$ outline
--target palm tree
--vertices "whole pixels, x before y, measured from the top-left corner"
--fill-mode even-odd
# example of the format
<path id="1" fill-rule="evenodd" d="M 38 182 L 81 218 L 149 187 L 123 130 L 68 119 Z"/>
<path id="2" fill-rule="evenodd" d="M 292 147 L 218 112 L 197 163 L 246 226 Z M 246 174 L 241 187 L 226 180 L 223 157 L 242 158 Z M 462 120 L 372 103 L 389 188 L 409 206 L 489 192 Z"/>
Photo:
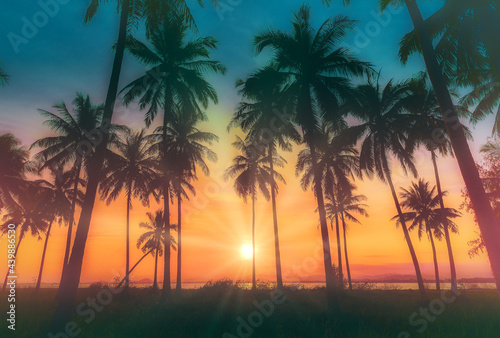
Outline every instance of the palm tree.
<path id="1" fill-rule="evenodd" d="M 370 71 L 369 64 L 360 61 L 352 55 L 341 45 L 347 34 L 354 26 L 354 22 L 343 15 L 326 20 L 319 29 L 312 28 L 310 8 L 304 4 L 294 15 L 292 23 L 293 28 L 292 32 L 285 32 L 275 29 L 267 30 L 254 38 L 254 44 L 258 53 L 267 48 L 271 49 L 274 55 L 272 60 L 281 73 L 287 76 L 289 88 L 288 92 L 294 97 L 295 106 L 294 113 L 295 122 L 302 128 L 304 140 L 310 150 L 314 169 L 317 163 L 316 145 L 318 130 L 322 119 L 333 120 L 339 120 L 339 108 L 341 99 L 350 94 L 349 77 L 360 76 Z M 332 267 L 328 232 L 324 202 L 323 190 L 320 180 L 319 170 L 315 175 L 314 190 L 318 205 L 323 246 L 324 265 L 327 289 L 332 296 L 336 284 Z"/>
<path id="2" fill-rule="evenodd" d="M 50 168 L 51 182 L 43 179 L 35 181 L 41 191 L 44 201 L 44 207 L 50 210 L 50 222 L 47 231 L 42 256 L 39 272 L 35 289 L 35 294 L 38 294 L 41 284 L 42 276 L 47 248 L 52 226 L 54 221 L 58 221 L 59 225 L 63 223 L 69 224 L 72 218 L 73 212 L 73 200 L 76 200 L 77 205 L 81 205 L 84 194 L 79 189 L 76 194 L 76 198 L 74 198 L 73 181 L 74 177 L 72 169 L 65 171 L 62 165 Z"/>
<path id="3" fill-rule="evenodd" d="M 421 72 L 415 77 L 410 82 L 412 94 L 405 99 L 405 109 L 415 115 L 415 120 L 408 137 L 407 147 L 411 152 L 417 145 L 423 145 L 426 150 L 430 152 L 433 165 L 440 205 L 442 212 L 442 218 L 445 219 L 445 209 L 441 184 L 437 162 L 437 152 L 442 156 L 453 155 L 453 151 L 451 143 L 446 132 L 446 126 L 439 109 L 440 109 L 436 97 L 428 80 L 426 73 Z M 458 284 L 454 259 L 449 231 L 445 222 L 444 227 L 444 236 L 446 240 L 451 274 L 451 289 L 456 295 L 458 292 Z M 460 112 L 466 110 L 462 107 L 458 106 L 455 108 Z M 463 126 L 469 136 L 470 134 L 469 130 Z"/>
<path id="4" fill-rule="evenodd" d="M 151 186 L 157 175 L 154 169 L 156 165 L 155 159 L 149 151 L 151 143 L 147 140 L 144 129 L 134 133 L 129 130 L 125 133 L 123 142 L 116 142 L 115 145 L 117 152 L 110 156 L 104 169 L 103 178 L 100 187 L 101 197 L 106 200 L 108 205 L 118 197 L 123 190 L 127 195 L 126 205 L 126 277 L 129 277 L 130 259 L 130 210 L 132 207 L 132 198 L 138 198 L 144 206 L 149 205 L 149 196 L 151 192 Z M 128 278 L 124 284 L 127 288 L 129 283 Z"/>
<path id="5" fill-rule="evenodd" d="M 235 178 L 234 189 L 238 196 L 242 198 L 246 202 L 249 196 L 252 201 L 252 253 L 253 257 L 252 266 L 252 290 L 256 290 L 255 248 L 255 202 L 257 198 L 258 189 L 268 201 L 270 196 L 268 185 L 271 180 L 277 179 L 283 182 L 283 177 L 275 171 L 271 173 L 268 161 L 269 157 L 266 154 L 264 149 L 254 147 L 251 140 L 244 141 L 239 136 L 233 144 L 234 147 L 242 153 L 233 159 L 233 164 L 226 170 L 224 176 L 226 180 Z M 276 165 L 283 166 L 283 160 L 279 158 L 274 159 Z"/>
<path id="6" fill-rule="evenodd" d="M 369 217 L 366 211 L 368 205 L 364 204 L 367 199 L 365 195 L 354 195 L 353 192 L 356 188 L 353 184 L 348 190 L 339 186 L 335 186 L 336 198 L 330 194 L 327 194 L 328 203 L 326 205 L 327 215 L 331 221 L 334 216 L 336 219 L 340 218 L 342 222 L 344 245 L 344 252 L 346 264 L 346 268 L 348 279 L 349 289 L 352 290 L 352 282 L 348 257 L 347 242 L 347 237 L 346 235 L 348 226 L 347 225 L 346 220 L 358 224 L 362 223 L 356 218 L 355 213 L 365 217 Z"/>
<path id="7" fill-rule="evenodd" d="M 438 62 L 438 58 L 434 48 L 432 38 L 428 30 L 416 1 L 412 0 L 404 0 L 412 21 L 424 59 L 428 73 L 442 113 L 455 154 L 475 212 L 482 236 L 485 240 L 485 244 L 498 290 L 500 290 L 500 247 L 495 239 L 500 238 L 500 225 L 489 202 L 467 141 L 466 135 L 461 125 L 447 86 L 447 81 Z M 382 11 L 390 4 L 400 4 L 403 0 L 382 0 L 381 5 Z"/>
<path id="8" fill-rule="evenodd" d="M 25 175 L 28 168 L 27 164 L 29 157 L 28 151 L 23 147 L 21 145 L 19 140 L 9 133 L 7 134 L 0 135 L 0 157 L 2 160 L 0 163 L 0 211 L 7 209 L 8 211 L 12 211 L 17 208 L 17 204 L 15 200 L 19 195 L 21 189 L 25 184 Z"/>
<path id="9" fill-rule="evenodd" d="M 22 241 L 28 233 L 41 240 L 41 234 L 45 232 L 46 233 L 50 222 L 51 216 L 46 207 L 45 201 L 45 197 L 40 188 L 36 184 L 32 183 L 22 187 L 17 200 L 18 207 L 12 211 L 8 211 L 3 217 L 4 222 L 0 227 L 1 234 L 6 234 L 9 229 L 9 224 L 13 224 L 16 225 L 16 230 L 19 230 L 16 237 L 17 243 L 14 255 L 17 256 L 20 245 Z M 5 290 L 9 273 L 8 269 L 4 282 L 2 290 Z"/>
<path id="10" fill-rule="evenodd" d="M 9 77 L 4 71 L 2 65 L 0 61 L 0 86 L 4 86 L 7 85 Z"/>
<path id="11" fill-rule="evenodd" d="M 155 259 L 155 263 L 153 287 L 154 291 L 158 289 L 157 274 L 158 256 L 162 256 L 164 251 L 163 248 L 165 232 L 164 225 L 164 215 L 163 210 L 159 210 L 154 214 L 148 212 L 147 215 L 149 219 L 149 222 L 143 222 L 139 224 L 140 227 L 149 230 L 141 235 L 137 241 L 137 248 L 141 248 L 142 253 L 154 252 Z M 175 240 L 171 237 L 171 245 L 174 249 Z"/>
<path id="12" fill-rule="evenodd" d="M 452 232 L 458 233 L 457 225 L 450 219 L 459 217 L 460 213 L 454 209 L 449 208 L 441 209 L 440 204 L 440 197 L 436 192 L 436 187 L 431 188 L 430 183 L 420 179 L 417 183 L 413 183 L 409 189 L 402 188 L 400 195 L 402 201 L 401 206 L 406 209 L 411 211 L 403 213 L 404 220 L 412 222 L 409 228 L 410 231 L 416 229 L 420 240 L 425 231 L 431 243 L 435 271 L 436 285 L 436 290 L 440 290 L 440 283 L 438 263 L 434 241 L 434 237 L 439 239 L 443 237 L 443 227 L 450 228 Z M 399 215 L 393 218 L 399 221 Z"/>
<path id="13" fill-rule="evenodd" d="M 204 37 L 191 41 L 186 41 L 188 25 L 184 20 L 173 19 L 165 20 L 157 27 L 149 32 L 149 40 L 154 48 L 152 49 L 131 36 L 126 44 L 129 52 L 146 66 L 151 68 L 142 76 L 125 87 L 123 100 L 126 105 L 139 98 L 139 105 L 142 110 L 149 106 L 145 116 L 145 120 L 147 127 L 151 124 L 161 109 L 163 109 L 163 144 L 167 144 L 167 128 L 174 118 L 174 114 L 192 114 L 196 116 L 203 116 L 202 108 L 206 109 L 210 101 L 214 103 L 218 102 L 216 91 L 204 78 L 204 73 L 211 72 L 225 74 L 225 67 L 218 62 L 209 59 L 211 50 L 216 48 L 217 40 L 212 37 Z M 167 250 L 164 257 L 164 294 L 170 290 L 170 250 Z M 166 149 L 160 149 L 161 166 L 164 178 L 168 176 L 168 165 Z M 168 213 L 168 198 L 164 195 L 164 211 Z M 164 180 L 163 192 L 168 193 L 168 183 Z M 164 221 L 169 221 L 169 215 Z M 169 228 L 166 224 L 167 232 Z M 170 236 L 166 236 L 167 241 Z"/>
<path id="14" fill-rule="evenodd" d="M 56 103 L 53 107 L 58 113 L 53 113 L 46 110 L 39 110 L 42 116 L 47 118 L 43 124 L 59 134 L 56 136 L 51 136 L 42 138 L 36 141 L 31 145 L 30 149 L 37 147 L 43 149 L 35 155 L 35 159 L 43 164 L 40 169 L 51 168 L 57 168 L 58 165 L 63 165 L 67 163 L 72 163 L 73 179 L 73 197 L 78 190 L 86 184 L 80 178 L 82 174 L 89 164 L 89 159 L 94 151 L 96 143 L 101 136 L 99 133 L 99 126 L 101 123 L 103 106 L 94 104 L 88 95 L 77 93 L 76 97 L 73 101 L 73 113 L 70 112 L 65 102 Z M 75 222 L 76 199 L 73 199 L 71 216 L 68 222 L 68 228 L 65 253 L 63 263 L 63 271 L 68 262 L 70 253 L 73 226 Z M 118 127 L 112 125 L 111 129 L 115 131 Z"/>
<path id="15" fill-rule="evenodd" d="M 302 189 L 307 190 L 314 182 L 316 173 L 321 172 L 320 181 L 324 188 L 326 197 L 335 205 L 336 203 L 337 187 L 344 189 L 350 189 L 351 185 L 350 179 L 354 179 L 355 175 L 360 175 L 359 168 L 359 153 L 355 147 L 354 143 L 344 137 L 343 132 L 337 132 L 338 126 L 333 126 L 330 124 L 323 124 L 321 133 L 318 137 L 316 143 L 316 152 L 318 160 L 316 172 L 314 169 L 311 153 L 309 149 L 303 149 L 299 154 L 296 169 L 297 176 L 304 172 L 301 181 Z M 343 289 L 342 259 L 340 239 L 340 227 L 338 215 L 334 215 L 330 220 L 333 228 L 333 221 L 335 219 L 337 240 L 337 251 L 339 275 L 338 285 Z"/>
<path id="16" fill-rule="evenodd" d="M 289 104 L 284 93 L 284 88 L 286 77 L 277 71 L 275 67 L 269 66 L 254 73 L 244 80 L 239 79 L 236 84 L 240 95 L 245 100 L 240 103 L 227 129 L 239 127 L 253 139 L 256 146 L 267 147 L 267 154 L 271 172 L 274 172 L 274 157 L 278 156 L 278 147 L 285 151 L 292 151 L 291 141 L 301 143 L 301 138 L 292 121 L 287 119 L 279 121 L 279 126 L 276 125 L 278 113 L 289 109 Z M 278 189 L 273 179 L 270 183 L 271 200 L 273 211 L 273 222 L 275 245 L 275 252 L 277 283 L 277 288 L 282 288 L 283 284 L 279 243 L 278 224 L 276 197 Z"/>
<path id="17" fill-rule="evenodd" d="M 99 182 L 99 174 L 105 159 L 105 153 L 109 136 L 107 128 L 103 128 L 102 140 L 96 149 L 96 153 L 89 170 L 89 181 L 84 202 L 82 206 L 82 210 L 74 246 L 72 253 L 73 258 L 69 269 L 63 273 L 59 290 L 60 295 L 54 316 L 53 327 L 58 330 L 70 319 L 80 279 L 84 253 L 94 204 Z M 103 117 L 101 126 L 106 127 L 112 120 L 116 98 L 118 93 L 118 87 L 125 48 L 125 44 L 128 33 L 128 28 L 137 24 L 137 20 L 142 17 L 150 18 L 147 23 L 156 24 L 152 17 L 160 17 L 173 13 L 185 18 L 190 22 L 194 23 L 188 7 L 185 0 L 173 1 L 149 0 L 145 1 L 131 0 L 122 0 L 119 7 L 120 15 L 120 21 L 113 65 L 104 108 Z M 102 0 L 91 0 L 84 19 L 85 23 L 93 19 Z M 204 3 L 200 0 L 199 4 Z"/>
<path id="18" fill-rule="evenodd" d="M 356 117 L 360 119 L 363 123 L 357 126 L 351 127 L 350 132 L 360 138 L 364 136 L 361 146 L 360 159 L 360 170 L 371 178 L 375 173 L 381 181 L 389 185 L 400 220 L 403 231 L 410 253 L 415 270 L 421 298 L 426 300 L 426 293 L 418 261 L 406 224 L 392 179 L 392 174 L 390 160 L 390 154 L 396 159 L 405 172 L 410 171 L 416 178 L 417 174 L 412 154 L 402 145 L 406 143 L 408 132 L 411 127 L 412 115 L 404 113 L 404 100 L 410 93 L 410 86 L 406 83 L 395 84 L 391 79 L 384 88 L 380 87 L 379 78 L 376 83 L 371 82 L 357 87 L 355 98 L 347 103 L 346 108 Z"/>

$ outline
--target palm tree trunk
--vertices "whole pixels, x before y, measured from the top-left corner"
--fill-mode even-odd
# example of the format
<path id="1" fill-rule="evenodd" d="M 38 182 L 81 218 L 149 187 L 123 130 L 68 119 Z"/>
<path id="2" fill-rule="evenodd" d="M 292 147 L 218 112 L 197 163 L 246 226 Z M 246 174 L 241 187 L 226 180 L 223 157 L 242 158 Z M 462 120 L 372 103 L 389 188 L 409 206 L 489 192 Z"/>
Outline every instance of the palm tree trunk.
<path id="1" fill-rule="evenodd" d="M 493 211 L 485 191 L 472 155 L 463 129 L 460 123 L 454 106 L 452 101 L 444 78 L 436 58 L 436 54 L 432 44 L 432 40 L 423 20 L 421 13 L 415 0 L 405 0 L 411 18 L 418 38 L 421 46 L 428 73 L 441 109 L 442 114 L 447 127 L 451 142 L 468 191 L 488 254 L 493 273 L 496 281 L 497 290 L 500 296 L 500 247 L 498 244 L 498 238 L 500 238 L 500 225 Z"/>
<path id="2" fill-rule="evenodd" d="M 273 213 L 273 224 L 274 230 L 275 250 L 276 271 L 277 279 L 277 286 L 279 289 L 283 288 L 283 284 L 281 264 L 280 251 L 278 229 L 277 209 L 276 202 L 276 183 L 273 176 L 274 170 L 274 163 L 273 158 L 274 148 L 274 144 L 270 141 L 269 150 L 269 159 L 271 174 L 271 198 Z"/>
<path id="3" fill-rule="evenodd" d="M 177 257 L 177 275 L 176 290 L 179 291 L 182 289 L 181 281 L 181 277 L 182 269 L 181 270 L 182 262 L 181 254 L 182 248 L 181 244 L 182 236 L 181 238 L 182 232 L 181 234 L 182 227 L 181 220 L 182 222 L 181 211 L 181 207 L 182 199 L 180 194 L 180 190 L 181 188 L 179 183 L 178 200 L 178 236 Z"/>
<path id="4" fill-rule="evenodd" d="M 50 236 L 51 228 L 53 223 L 53 219 L 49 224 L 47 231 L 46 237 L 42 254 L 42 258 L 38 276 L 36 285 L 34 293 L 37 294 L 39 291 L 41 284 L 41 282 L 43 270 L 48 242 Z"/>
<path id="5" fill-rule="evenodd" d="M 439 269 L 438 265 L 437 256 L 435 245 L 432 233 L 432 231 L 428 231 L 428 235 L 431 243 L 433 255 L 433 259 L 435 272 L 436 286 L 436 290 L 439 291 L 441 290 L 440 285 Z"/>
<path id="6" fill-rule="evenodd" d="M 7 271 L 4 281 L 2 289 L 2 291 L 5 291 L 9 274 L 10 269 L 8 266 Z M 19 240 L 16 247 L 14 255 L 17 260 L 17 255 L 21 242 L 24 237 L 20 235 Z"/>
<path id="7" fill-rule="evenodd" d="M 427 297 L 425 288 L 418 260 L 410 237 L 402 211 L 400 204 L 398 200 L 397 194 L 393 184 L 391 175 L 388 169 L 388 165 L 385 160 L 384 163 L 386 179 L 390 187 L 394 202 L 397 210 L 404 236 L 408 246 L 414 267 L 418 284 L 420 295 L 422 301 L 427 301 Z"/>
<path id="8" fill-rule="evenodd" d="M 336 292 L 336 282 L 333 271 L 329 238 L 328 229 L 326 218 L 326 213 L 324 201 L 323 191 L 321 183 L 321 174 L 318 170 L 317 161 L 317 157 L 314 145 L 312 141 L 309 146 L 310 149 L 312 162 L 315 174 L 314 181 L 314 189 L 317 201 L 320 220 L 320 225 L 322 240 L 323 257 L 324 263 L 326 287 L 329 295 L 329 299 L 333 301 L 335 299 L 332 297 Z"/>
<path id="9" fill-rule="evenodd" d="M 130 275 L 133 271 L 145 257 L 155 250 L 156 249 L 151 249 L 151 250 L 144 254 L 139 260 L 130 270 Z M 122 284 L 126 281 L 127 277 L 124 277 L 121 281 L 117 286 L 116 289 L 120 288 Z"/>
<path id="10" fill-rule="evenodd" d="M 155 256 L 155 260 L 154 277 L 153 286 L 153 290 L 157 290 L 158 289 L 157 276 L 158 258 L 158 247 L 156 250 Z"/>
<path id="11" fill-rule="evenodd" d="M 347 243 L 346 230 L 346 225 L 344 217 L 344 215 L 343 213 L 341 214 L 343 227 L 344 246 L 344 250 L 346 265 L 346 269 L 348 277 L 349 290 L 352 290 L 352 283 L 350 269 L 348 257 Z"/>
<path id="12" fill-rule="evenodd" d="M 75 181 L 73 191 L 73 198 L 71 208 L 71 214 L 70 219 L 68 223 L 68 229 L 66 243 L 65 253 L 63 263 L 63 272 L 69 260 L 70 251 L 72 238 L 72 229 L 75 222 L 75 216 L 76 208 L 77 196 L 82 165 L 81 157 L 77 159 L 78 163 L 75 169 Z"/>
<path id="13" fill-rule="evenodd" d="M 125 47 L 130 0 L 122 0 L 119 34 L 111 76 L 106 99 L 101 130 L 103 134 L 102 142 L 97 146 L 96 151 L 92 159 L 89 163 L 88 177 L 89 177 L 86 193 L 72 251 L 67 267 L 62 275 L 56 303 L 56 308 L 52 324 L 52 329 L 56 332 L 63 331 L 63 326 L 71 319 L 73 312 L 75 299 L 80 280 L 83 260 L 95 199 L 100 178 L 100 173 L 104 161 L 107 144 L 109 136 L 107 125 L 111 123 L 116 99 L 118 91 L 118 87 Z"/>
<path id="14" fill-rule="evenodd" d="M 344 284 L 343 277 L 343 270 L 342 263 L 341 246 L 340 231 L 338 215 L 337 214 L 335 215 L 336 229 L 337 250 L 338 258 L 338 269 L 339 277 L 338 275 L 339 281 L 338 279 L 339 287 L 343 289 Z"/>
<path id="15" fill-rule="evenodd" d="M 165 224 L 164 222 L 165 230 L 164 257 L 164 271 L 163 286 L 162 293 L 165 295 L 171 292 L 171 288 L 170 262 L 171 258 L 171 251 L 170 249 L 171 245 L 170 238 L 171 240 L 170 217 L 170 210 L 169 193 L 170 195 L 169 182 L 164 183 L 163 189 L 164 193 L 164 210 Z M 164 171 L 164 175 L 168 175 L 166 168 Z M 164 180 L 167 180 L 166 176 L 164 176 Z"/>
<path id="16" fill-rule="evenodd" d="M 130 280 L 130 270 L 129 272 L 130 262 L 130 216 L 131 200 L 131 196 L 132 192 L 131 189 L 132 183 L 131 185 L 130 183 L 129 188 L 127 195 L 127 202 L 126 223 L 126 277 L 125 286 L 126 290 L 129 286 Z"/>
<path id="17" fill-rule="evenodd" d="M 252 290 L 255 291 L 256 289 L 256 261 L 255 242 L 255 200 L 256 196 L 255 191 L 255 183 L 251 183 L 253 184 L 252 189 Z"/>
<path id="18" fill-rule="evenodd" d="M 431 151 L 431 155 L 435 174 L 437 190 L 438 190 L 440 206 L 441 210 L 441 216 L 443 220 L 443 225 L 447 247 L 449 259 L 450 268 L 451 276 L 451 290 L 454 294 L 458 294 L 458 284 L 453 252 L 452 250 L 450 234 L 448 225 L 446 221 L 445 209 L 439 173 L 437 163 L 436 155 L 434 151 Z"/>

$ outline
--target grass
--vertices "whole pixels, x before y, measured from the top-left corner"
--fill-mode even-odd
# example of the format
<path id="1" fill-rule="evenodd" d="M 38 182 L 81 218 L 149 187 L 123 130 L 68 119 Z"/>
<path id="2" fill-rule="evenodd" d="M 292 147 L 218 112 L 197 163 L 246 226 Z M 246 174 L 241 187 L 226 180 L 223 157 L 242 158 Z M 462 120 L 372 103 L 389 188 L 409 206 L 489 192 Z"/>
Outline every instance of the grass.
<path id="1" fill-rule="evenodd" d="M 345 293 L 341 300 L 341 315 L 329 315 L 324 289 L 287 288 L 280 295 L 264 285 L 255 293 L 242 289 L 227 280 L 196 290 L 183 290 L 181 294 L 174 294 L 164 300 L 150 289 L 131 289 L 127 292 L 114 295 L 112 300 L 106 298 L 108 287 L 103 285 L 79 290 L 77 304 L 101 295 L 104 305 L 95 311 L 82 306 L 83 316 L 75 315 L 80 337 L 288 337 L 403 337 L 500 337 L 500 301 L 495 290 L 462 291 L 459 298 L 448 304 L 438 301 L 442 294 L 429 290 L 429 296 L 436 310 L 443 312 L 427 321 L 417 314 L 414 319 L 419 324 L 412 326 L 409 322 L 410 316 L 420 308 L 418 292 L 406 290 L 357 290 Z M 16 337 L 48 337 L 48 327 L 54 307 L 55 289 L 42 289 L 39 295 L 35 297 L 32 289 L 18 289 L 16 303 Z M 0 337 L 15 336 L 6 327 L 6 322 L 3 318 Z M 8 306 L 6 294 L 1 294 L 0 306 L 4 315 Z M 256 308 L 255 302 L 265 305 L 266 316 Z M 270 304 L 273 299 L 281 304 L 273 304 L 274 309 L 270 312 Z M 428 323 L 423 334 L 416 331 Z M 445 304 L 444 310 L 439 308 L 441 304 Z M 249 326 L 250 321 L 256 327 Z"/>

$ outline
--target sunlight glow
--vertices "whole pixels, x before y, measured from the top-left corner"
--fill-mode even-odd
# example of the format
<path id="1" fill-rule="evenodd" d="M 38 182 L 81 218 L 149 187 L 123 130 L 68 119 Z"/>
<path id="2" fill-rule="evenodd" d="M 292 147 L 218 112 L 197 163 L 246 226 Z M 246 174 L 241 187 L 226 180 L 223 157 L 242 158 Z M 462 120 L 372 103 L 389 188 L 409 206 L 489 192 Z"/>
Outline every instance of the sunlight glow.
<path id="1" fill-rule="evenodd" d="M 252 246 L 249 244 L 245 244 L 247 245 L 242 246 L 240 250 L 241 254 L 242 254 L 243 258 L 248 259 L 252 258 L 253 257 L 253 253 Z"/>

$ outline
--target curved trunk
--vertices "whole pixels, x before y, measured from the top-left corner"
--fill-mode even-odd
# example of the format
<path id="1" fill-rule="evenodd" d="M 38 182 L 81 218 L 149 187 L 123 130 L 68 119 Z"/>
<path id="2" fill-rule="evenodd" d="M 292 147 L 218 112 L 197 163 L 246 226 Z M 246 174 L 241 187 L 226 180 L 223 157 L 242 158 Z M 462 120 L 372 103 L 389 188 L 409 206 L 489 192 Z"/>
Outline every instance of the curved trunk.
<path id="1" fill-rule="evenodd" d="M 340 229 L 338 216 L 337 214 L 335 215 L 336 229 L 337 250 L 338 258 L 338 271 L 339 277 L 338 275 L 339 281 L 338 279 L 339 287 L 343 289 L 344 284 L 343 277 L 342 256 L 341 252 L 341 248 Z"/>
<path id="2" fill-rule="evenodd" d="M 4 281 L 2 289 L 2 291 L 5 291 L 7 283 L 8 277 L 10 274 L 10 269 L 8 266 L 7 271 Z M 15 257 L 15 259 L 17 259 L 17 255 L 19 248 L 20 245 L 24 236 L 20 236 L 20 238 L 17 244 L 14 255 Z"/>
<path id="3" fill-rule="evenodd" d="M 151 250 L 144 254 L 134 266 L 130 269 L 129 273 L 131 274 L 133 271 L 145 257 L 155 250 L 156 249 L 151 249 Z M 116 289 L 120 288 L 122 284 L 126 281 L 127 277 L 124 277 L 118 285 L 117 285 Z"/>
<path id="4" fill-rule="evenodd" d="M 182 247 L 181 243 L 182 239 L 182 232 L 181 234 L 182 226 L 181 207 L 182 199 L 180 195 L 180 191 L 179 189 L 178 204 L 178 238 L 177 259 L 177 275 L 176 290 L 179 291 L 182 289 L 181 281 L 182 265 L 182 255 L 181 257 Z M 181 189 L 181 187 L 178 188 Z"/>
<path id="5" fill-rule="evenodd" d="M 435 274 L 436 286 L 436 290 L 440 291 L 441 290 L 440 285 L 439 268 L 438 266 L 437 255 L 435 245 L 432 233 L 432 231 L 428 231 L 428 235 L 431 243 L 433 255 L 433 259 Z"/>
<path id="6" fill-rule="evenodd" d="M 453 148 L 456 157 L 475 212 L 476 218 L 483 238 L 497 286 L 497 290 L 500 296 L 500 246 L 498 246 L 498 238 L 500 238 L 500 225 L 493 211 L 488 197 L 486 194 L 471 152 L 463 129 L 460 123 L 443 75 L 438 63 L 430 35 L 426 27 L 417 4 L 414 0 L 405 0 L 406 4 L 422 49 L 425 64 L 444 118 Z"/>
<path id="7" fill-rule="evenodd" d="M 438 190 L 440 206 L 441 210 L 441 216 L 443 220 L 443 225 L 447 247 L 449 259 L 450 268 L 451 276 L 451 290 L 454 294 L 458 294 L 458 284 L 455 265 L 453 251 L 452 252 L 451 240 L 448 226 L 446 222 L 445 209 L 439 173 L 437 164 L 436 155 L 434 151 L 432 151 L 431 154 L 435 174 L 437 190 Z"/>
<path id="8" fill-rule="evenodd" d="M 255 241 L 255 194 L 255 185 L 253 185 L 252 190 L 252 290 L 255 291 L 256 289 L 256 262 Z"/>
<path id="9" fill-rule="evenodd" d="M 73 189 L 73 198 L 71 208 L 71 214 L 70 219 L 68 223 L 68 229 L 66 243 L 65 253 L 63 263 L 63 272 L 69 260 L 70 251 L 72 238 L 72 231 L 73 225 L 75 221 L 75 217 L 77 196 L 82 165 L 82 160 L 78 158 L 78 164 L 75 170 L 75 181 Z"/>
<path id="10" fill-rule="evenodd" d="M 130 219 L 131 197 L 131 183 L 129 186 L 129 190 L 127 196 L 127 202 L 126 223 L 126 277 L 125 288 L 128 288 L 130 281 L 130 273 L 129 269 L 130 259 Z"/>
<path id="11" fill-rule="evenodd" d="M 103 135 L 101 143 L 97 146 L 96 151 L 91 161 L 89 161 L 88 182 L 87 189 L 83 203 L 81 215 L 78 226 L 73 247 L 69 261 L 67 265 L 67 269 L 63 272 L 56 303 L 56 308 L 51 328 L 57 332 L 65 330 L 62 328 L 72 317 L 77 290 L 80 282 L 83 260 L 95 199 L 100 178 L 100 173 L 105 157 L 105 153 L 109 136 L 109 125 L 112 119 L 114 107 L 118 91 L 118 86 L 123 59 L 126 39 L 130 0 L 122 0 L 121 13 L 118 41 L 116 45 L 114 62 L 105 104 L 102 122 L 100 129 Z"/>
<path id="12" fill-rule="evenodd" d="M 283 284 L 281 264 L 280 249 L 279 245 L 278 222 L 277 216 L 276 195 L 276 183 L 273 176 L 271 176 L 271 198 L 273 213 L 274 243 L 275 241 L 275 262 L 276 266 L 277 286 L 279 288 L 283 288 Z M 269 161 L 270 165 L 271 175 L 273 175 L 274 171 L 274 163 L 273 159 L 274 147 L 273 143 L 270 143 L 269 148 Z"/>
<path id="13" fill-rule="evenodd" d="M 352 290 L 352 283 L 350 269 L 348 257 L 347 243 L 346 230 L 346 225 L 344 217 L 344 215 L 343 213 L 341 214 L 343 227 L 344 247 L 344 252 L 346 264 L 346 269 L 348 277 L 349 290 Z"/>
<path id="14" fill-rule="evenodd" d="M 156 249 L 155 258 L 154 274 L 153 289 L 156 290 L 158 289 L 157 276 L 158 258 L 158 248 Z"/>
<path id="15" fill-rule="evenodd" d="M 418 284 L 420 295 L 422 301 L 427 301 L 427 296 L 421 272 L 416 254 L 409 234 L 399 201 L 397 195 L 396 191 L 393 184 L 390 172 L 388 168 L 387 159 L 383 160 L 385 176 L 388 183 L 390 187 L 394 202 L 397 210 L 404 236 L 408 246 L 414 267 Z"/>
<path id="16" fill-rule="evenodd" d="M 34 293 L 37 294 L 39 291 L 41 284 L 41 282 L 43 270 L 46 254 L 47 247 L 53 221 L 51 221 L 48 228 L 42 254 L 42 258 L 38 276 L 36 285 Z"/>

